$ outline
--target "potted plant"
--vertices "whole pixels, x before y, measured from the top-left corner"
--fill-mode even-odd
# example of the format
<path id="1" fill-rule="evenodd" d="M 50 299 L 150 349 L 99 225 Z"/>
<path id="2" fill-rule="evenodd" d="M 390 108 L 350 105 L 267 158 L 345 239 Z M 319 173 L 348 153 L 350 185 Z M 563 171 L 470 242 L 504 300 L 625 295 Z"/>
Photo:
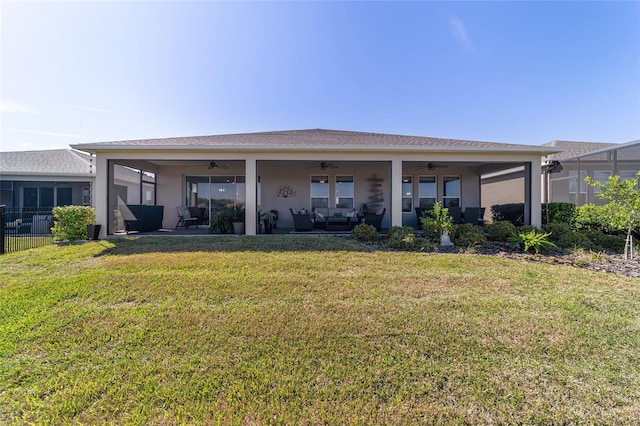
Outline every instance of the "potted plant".
<path id="1" fill-rule="evenodd" d="M 210 225 L 209 229 L 210 233 L 214 233 L 223 234 L 229 233 L 233 231 L 233 226 L 232 224 L 234 216 L 231 209 L 223 209 L 213 214 L 210 219 Z"/>
<path id="2" fill-rule="evenodd" d="M 439 239 L 442 246 L 452 246 L 453 244 L 450 240 L 450 233 L 453 227 L 453 219 L 451 215 L 449 215 L 447 208 L 443 208 L 439 202 L 435 202 L 431 211 L 430 211 L 428 216 L 421 218 L 422 226 L 424 231 Z"/>
<path id="3" fill-rule="evenodd" d="M 245 213 L 244 208 L 238 207 L 233 208 L 233 218 L 232 225 L 234 234 L 245 234 Z"/>
<path id="4" fill-rule="evenodd" d="M 272 234 L 275 223 L 277 218 L 276 214 L 270 211 L 266 211 L 262 216 L 261 221 L 263 223 L 266 235 L 267 234 Z"/>

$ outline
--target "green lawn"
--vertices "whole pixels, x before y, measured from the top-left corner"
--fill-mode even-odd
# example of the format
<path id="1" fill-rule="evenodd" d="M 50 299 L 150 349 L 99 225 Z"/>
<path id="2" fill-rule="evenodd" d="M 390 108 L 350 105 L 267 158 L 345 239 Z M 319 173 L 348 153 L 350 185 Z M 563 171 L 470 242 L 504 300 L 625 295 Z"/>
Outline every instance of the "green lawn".
<path id="1" fill-rule="evenodd" d="M 372 251 L 347 239 L 331 237 L 250 237 L 136 238 L 43 247 L 0 257 L 0 423 L 67 424 L 381 424 L 635 424 L 640 416 L 640 281 L 568 267 L 519 262 L 496 257 L 467 254 L 452 255 Z"/>

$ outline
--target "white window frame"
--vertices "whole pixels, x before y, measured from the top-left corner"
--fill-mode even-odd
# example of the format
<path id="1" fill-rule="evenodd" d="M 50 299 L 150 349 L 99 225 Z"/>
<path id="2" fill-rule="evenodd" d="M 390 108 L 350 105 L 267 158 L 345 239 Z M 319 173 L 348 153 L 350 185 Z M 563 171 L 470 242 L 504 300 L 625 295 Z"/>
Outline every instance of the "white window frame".
<path id="1" fill-rule="evenodd" d="M 321 208 L 329 208 L 330 192 L 330 181 L 328 175 L 310 175 L 310 206 L 312 211 L 315 207 Z M 315 196 L 313 189 L 314 178 L 317 178 L 318 182 L 323 185 L 327 184 L 326 189 L 326 195 Z M 318 200 L 325 199 L 326 201 L 326 207 L 322 207 L 314 206 L 314 200 Z"/>
<path id="2" fill-rule="evenodd" d="M 447 204 L 449 203 L 446 201 L 455 199 L 459 200 L 456 207 L 462 207 L 462 196 L 461 198 L 462 190 L 462 180 L 460 175 L 449 175 L 445 176 L 442 176 L 442 207 L 454 207 Z M 457 196 L 447 195 L 445 190 L 447 179 L 454 179 L 458 181 L 458 192 Z"/>
<path id="3" fill-rule="evenodd" d="M 413 175 L 404 175 L 402 178 L 402 213 L 409 213 L 413 212 L 413 197 L 414 193 L 413 184 Z M 408 206 L 405 210 L 405 205 L 408 201 Z"/>
<path id="4" fill-rule="evenodd" d="M 353 209 L 355 206 L 355 180 L 353 175 L 334 175 L 335 188 L 334 193 L 335 197 L 335 206 L 338 208 L 349 208 Z M 341 196 L 339 190 L 341 182 L 338 181 L 338 178 L 350 178 L 352 181 L 344 181 L 344 183 L 352 183 L 351 191 L 351 195 Z M 339 202 L 342 200 L 348 200 L 349 198 L 351 201 L 351 206 L 344 206 L 344 203 Z"/>
<path id="5" fill-rule="evenodd" d="M 570 170 L 568 175 L 569 177 L 569 194 L 576 194 L 576 188 L 573 183 L 575 178 L 578 178 L 578 170 Z M 581 170 L 578 185 L 579 183 L 580 193 L 582 194 L 586 194 L 586 182 L 583 180 L 586 178 L 587 174 L 586 170 Z"/>
<path id="6" fill-rule="evenodd" d="M 435 204 L 438 199 L 438 179 L 436 175 L 419 175 L 418 178 L 418 206 L 422 209 L 422 199 L 433 199 Z M 420 186 L 422 178 L 426 178 L 433 179 L 433 187 L 435 192 L 432 194 L 427 194 L 422 192 L 422 187 Z M 427 182 L 430 183 L 432 182 Z"/>

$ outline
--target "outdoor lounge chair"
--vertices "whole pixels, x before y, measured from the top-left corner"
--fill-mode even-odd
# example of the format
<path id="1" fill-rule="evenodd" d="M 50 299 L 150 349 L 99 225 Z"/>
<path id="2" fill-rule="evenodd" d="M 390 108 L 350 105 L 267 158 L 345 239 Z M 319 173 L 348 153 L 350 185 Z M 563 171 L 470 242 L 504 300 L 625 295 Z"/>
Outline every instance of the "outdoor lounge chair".
<path id="1" fill-rule="evenodd" d="M 453 220 L 453 224 L 461 224 L 462 222 L 462 209 L 459 207 L 449 207 L 448 210 L 449 215 L 451 216 Z"/>
<path id="2" fill-rule="evenodd" d="M 191 217 L 191 215 L 188 207 L 182 206 L 177 207 L 179 218 L 179 220 L 175 228 L 176 229 L 181 226 L 187 229 L 192 225 L 197 227 L 199 220 L 197 217 Z"/>
<path id="3" fill-rule="evenodd" d="M 485 207 L 466 207 L 464 211 L 464 223 L 470 223 L 474 225 L 480 226 L 484 226 L 484 219 Z"/>
<path id="4" fill-rule="evenodd" d="M 290 211 L 292 215 L 294 223 L 294 231 L 313 231 L 313 222 L 311 218 L 311 213 L 295 213 L 290 207 Z"/>
<path id="5" fill-rule="evenodd" d="M 377 231 L 381 231 L 381 226 L 384 215 L 386 211 L 386 208 L 383 208 L 379 214 L 375 213 L 373 214 L 369 213 L 364 215 L 365 222 L 364 223 L 375 227 Z"/>

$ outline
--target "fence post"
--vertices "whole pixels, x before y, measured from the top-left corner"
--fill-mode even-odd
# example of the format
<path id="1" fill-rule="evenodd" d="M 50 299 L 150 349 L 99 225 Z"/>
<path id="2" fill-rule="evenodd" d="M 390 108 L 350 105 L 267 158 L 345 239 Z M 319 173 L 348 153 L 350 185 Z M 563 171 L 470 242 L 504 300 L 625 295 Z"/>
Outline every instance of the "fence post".
<path id="1" fill-rule="evenodd" d="M 6 254 L 5 253 L 5 226 L 6 222 L 5 217 L 5 207 L 4 205 L 0 205 L 0 255 Z"/>

